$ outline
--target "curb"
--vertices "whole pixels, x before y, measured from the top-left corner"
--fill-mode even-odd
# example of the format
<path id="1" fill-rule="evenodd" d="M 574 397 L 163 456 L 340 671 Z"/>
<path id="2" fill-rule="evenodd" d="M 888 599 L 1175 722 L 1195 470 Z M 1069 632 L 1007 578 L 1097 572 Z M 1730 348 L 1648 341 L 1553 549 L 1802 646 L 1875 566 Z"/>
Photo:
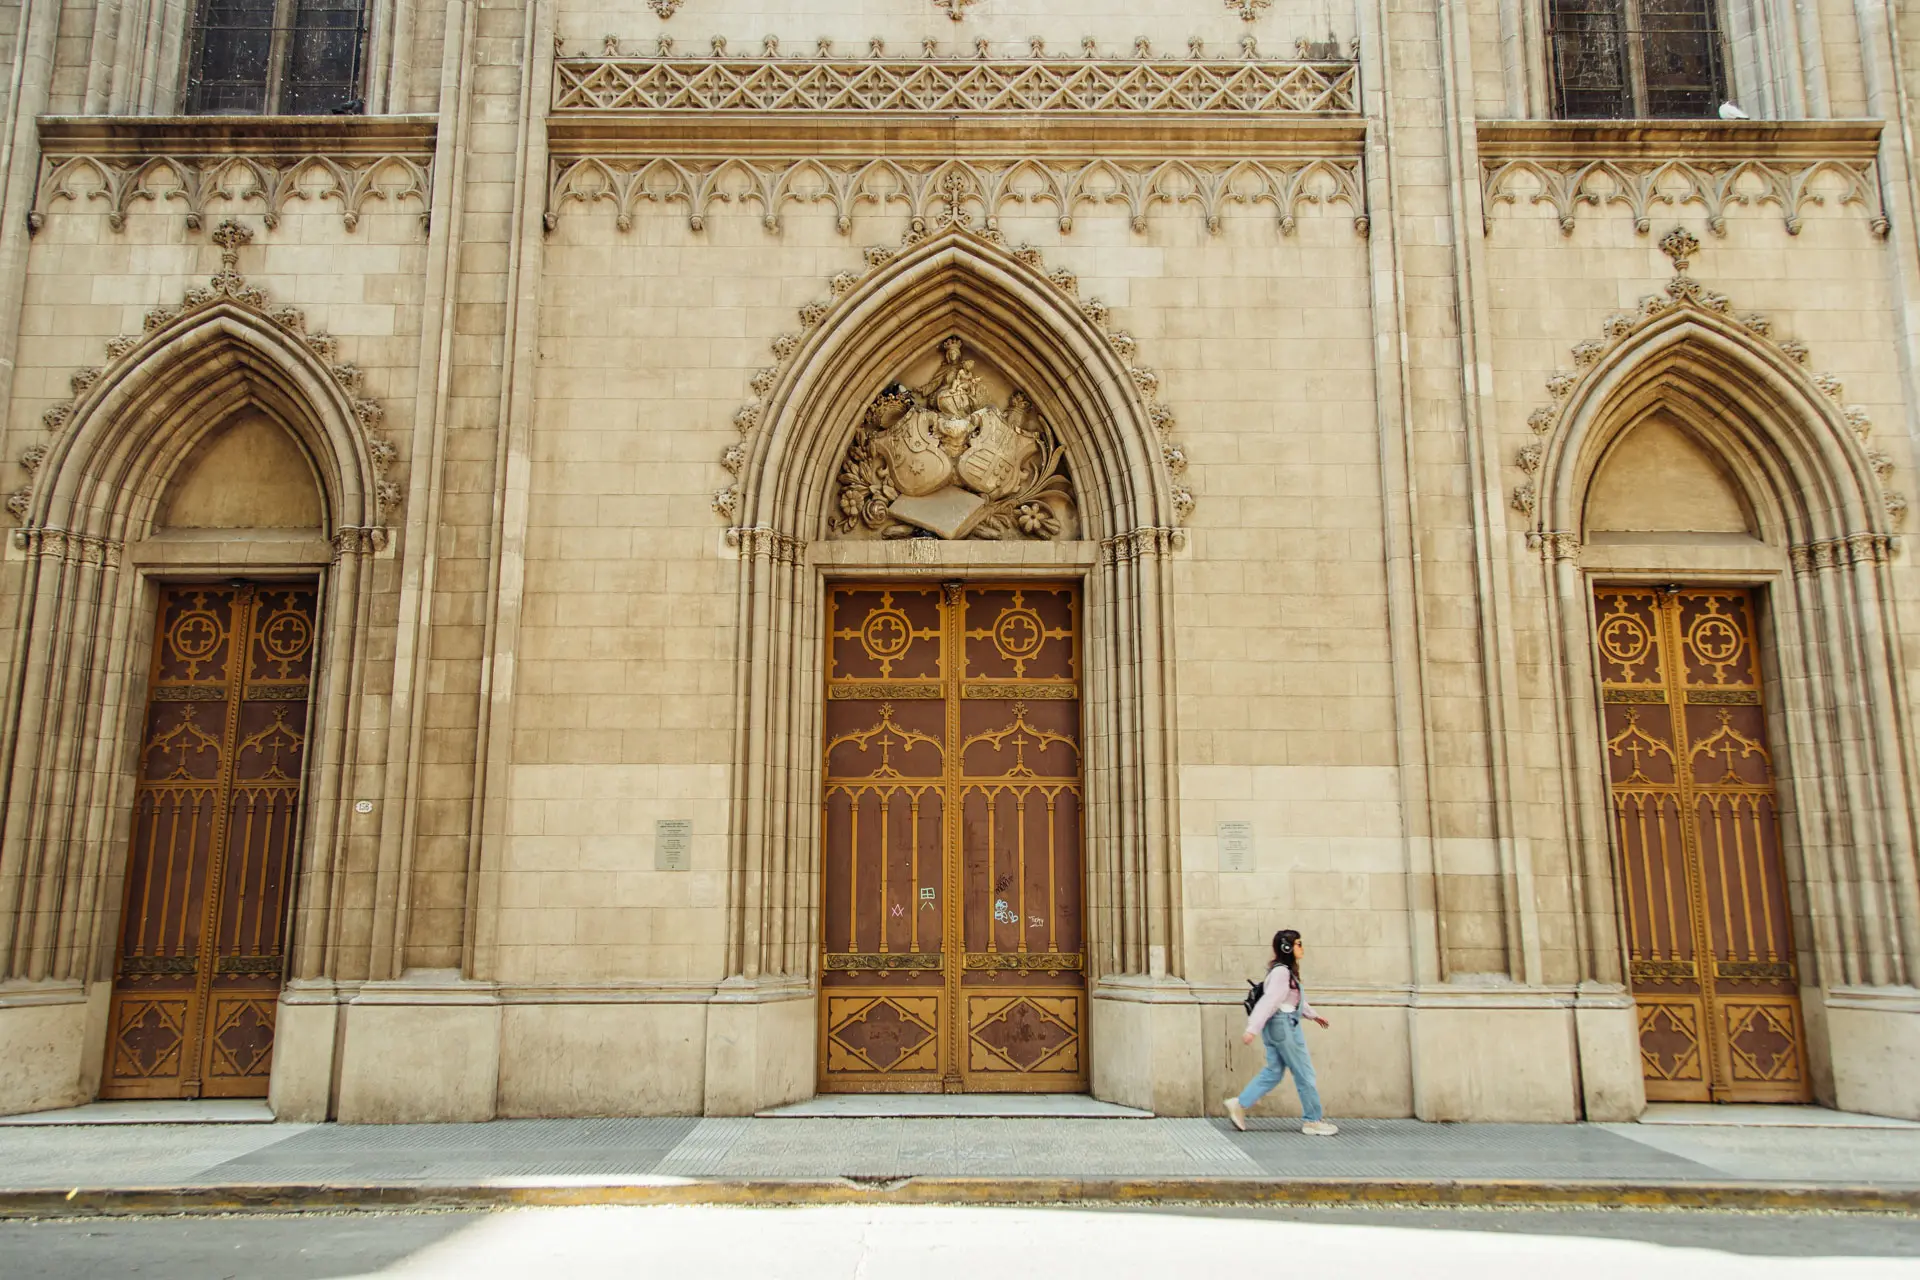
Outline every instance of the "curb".
<path id="1" fill-rule="evenodd" d="M 1920 1214 L 1920 1188 L 1732 1182 L 1663 1184 L 1619 1181 L 1539 1181 L 1488 1179 L 1342 1179 L 951 1177 L 935 1176 L 875 1179 L 642 1179 L 591 1185 L 508 1179 L 462 1184 L 249 1184 L 213 1186 L 0 1190 L 0 1219 L 200 1214 L 489 1209 L 520 1207 L 689 1205 L 779 1207 L 830 1205 L 1021 1205 L 1288 1204 L 1324 1206 L 1569 1207 L 1804 1211 Z"/>

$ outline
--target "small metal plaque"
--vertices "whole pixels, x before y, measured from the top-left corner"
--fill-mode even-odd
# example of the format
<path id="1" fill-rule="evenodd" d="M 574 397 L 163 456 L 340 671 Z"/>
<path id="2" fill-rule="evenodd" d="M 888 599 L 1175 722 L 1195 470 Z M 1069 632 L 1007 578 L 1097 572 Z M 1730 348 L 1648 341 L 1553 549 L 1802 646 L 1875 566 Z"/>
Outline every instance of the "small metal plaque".
<path id="1" fill-rule="evenodd" d="M 656 821 L 655 868 L 660 871 L 688 871 L 691 867 L 692 821 L 685 819 L 664 819 Z"/>
<path id="2" fill-rule="evenodd" d="M 1217 838 L 1220 872 L 1225 873 L 1253 872 L 1255 868 L 1255 858 L 1252 823 L 1248 821 L 1222 821 L 1217 824 Z"/>

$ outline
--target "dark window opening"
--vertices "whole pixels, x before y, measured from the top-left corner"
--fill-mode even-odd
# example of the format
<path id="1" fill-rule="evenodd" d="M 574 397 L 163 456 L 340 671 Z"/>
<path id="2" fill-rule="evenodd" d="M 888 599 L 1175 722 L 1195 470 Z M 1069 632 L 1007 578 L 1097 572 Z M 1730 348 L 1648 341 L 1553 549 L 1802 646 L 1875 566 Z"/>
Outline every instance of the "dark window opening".
<path id="1" fill-rule="evenodd" d="M 202 0 L 195 29 L 192 60 L 187 89 L 187 112 L 194 114 L 347 114 L 362 111 L 362 84 L 367 38 L 366 0 Z"/>
<path id="2" fill-rule="evenodd" d="M 1694 118 L 1714 116 L 1727 91 L 1722 42 L 1714 0 L 1553 0 L 1550 37 L 1556 114 L 1562 118 Z"/>

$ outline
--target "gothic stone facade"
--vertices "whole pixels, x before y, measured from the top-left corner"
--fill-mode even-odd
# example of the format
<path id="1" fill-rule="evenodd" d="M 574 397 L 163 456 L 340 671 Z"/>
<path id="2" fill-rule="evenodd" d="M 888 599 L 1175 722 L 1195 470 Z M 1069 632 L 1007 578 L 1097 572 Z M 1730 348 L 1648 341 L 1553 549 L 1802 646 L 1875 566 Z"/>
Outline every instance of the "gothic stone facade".
<path id="1" fill-rule="evenodd" d="M 0 1111 L 110 1097 L 264 1093 L 282 1118 L 394 1121 L 647 1113 L 737 1114 L 837 1087 L 1068 1087 L 1175 1116 L 1205 1114 L 1251 1067 L 1238 1002 L 1281 924 L 1306 933 L 1323 1085 L 1333 1114 L 1527 1120 L 1633 1117 L 1651 1096 L 1780 1097 L 1920 1117 L 1914 662 L 1920 582 L 1902 526 L 1920 428 L 1920 206 L 1913 173 L 1914 17 L 1875 3 L 1702 4 L 1684 84 L 1540 0 L 1161 0 L 1071 12 L 1032 0 L 887 0 L 855 7 L 711 0 L 372 0 L 333 45 L 311 46 L 307 4 L 257 7 L 270 48 L 162 0 L 10 0 L 0 223 L 0 377 L 9 526 L 0 584 Z M 886 731 L 900 753 L 845 787 L 898 791 L 911 751 L 1033 750 L 992 768 L 1011 805 L 1051 777 L 1045 829 L 978 817 L 962 763 L 938 765 L 922 808 L 854 836 L 836 776 Z M 961 832 L 1047 841 L 1046 880 L 951 869 Z M 966 965 L 906 930 L 896 907 L 971 933 Z M 1017 667 L 997 683 L 959 665 L 989 631 Z M 949 646 L 916 685 L 888 667 L 910 638 Z M 923 841 L 935 870 L 868 858 L 859 840 Z M 1050 676 L 1017 656 L 1061 635 L 1073 652 Z M 1027 945 L 1042 882 L 1066 928 Z M 951 997 L 1000 1001 L 953 1031 Z"/>

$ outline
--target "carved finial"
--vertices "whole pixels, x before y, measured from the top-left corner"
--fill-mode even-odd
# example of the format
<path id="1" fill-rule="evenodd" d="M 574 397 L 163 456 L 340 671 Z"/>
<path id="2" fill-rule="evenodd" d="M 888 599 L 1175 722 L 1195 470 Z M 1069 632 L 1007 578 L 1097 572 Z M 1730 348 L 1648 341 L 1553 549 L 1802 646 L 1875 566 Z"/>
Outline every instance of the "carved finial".
<path id="1" fill-rule="evenodd" d="M 727 39 L 723 36 L 713 36 L 710 41 L 712 56 L 717 57 L 724 57 L 727 52 Z"/>
<path id="2" fill-rule="evenodd" d="M 566 57 L 564 45 L 564 37 L 557 32 L 554 37 L 554 55 L 557 59 Z"/>
<path id="3" fill-rule="evenodd" d="M 976 57 L 982 60 L 986 60 L 990 57 L 989 42 L 986 38 L 977 38 L 974 42 L 974 46 Z"/>
<path id="4" fill-rule="evenodd" d="M 254 234 L 249 227 L 233 219 L 223 219 L 208 238 L 220 248 L 223 265 L 236 266 L 238 261 L 238 248 L 251 242 Z"/>
<path id="5" fill-rule="evenodd" d="M 618 57 L 620 52 L 618 37 L 611 34 L 603 35 L 603 50 L 606 57 Z"/>
<path id="6" fill-rule="evenodd" d="M 1246 34 L 1240 38 L 1239 47 L 1244 57 L 1252 59 L 1257 57 L 1257 45 L 1254 35 Z"/>
<path id="7" fill-rule="evenodd" d="M 1188 55 L 1191 59 L 1198 60 L 1204 56 L 1204 41 L 1198 37 L 1190 37 L 1187 42 Z"/>
<path id="8" fill-rule="evenodd" d="M 763 56 L 771 59 L 779 56 L 779 38 L 774 35 L 765 35 L 762 40 L 762 46 Z"/>
<path id="9" fill-rule="evenodd" d="M 1045 57 L 1045 42 L 1043 38 L 1035 36 L 1029 38 L 1028 42 L 1031 57 L 1038 59 Z"/>
<path id="10" fill-rule="evenodd" d="M 885 50 L 885 39 L 878 36 L 869 37 L 868 46 L 869 56 L 876 59 L 884 56 Z"/>
<path id="11" fill-rule="evenodd" d="M 921 45 L 922 56 L 929 59 L 935 58 L 937 49 L 937 42 L 933 37 L 922 38 Z"/>
<path id="12" fill-rule="evenodd" d="M 1090 37 L 1083 37 L 1080 43 L 1083 57 L 1089 59 L 1097 58 L 1097 48 L 1095 38 Z"/>
<path id="13" fill-rule="evenodd" d="M 1673 263 L 1676 274 L 1686 271 L 1692 256 L 1700 247 L 1698 239 L 1683 227 L 1675 227 L 1659 240 L 1659 248 Z"/>
<path id="14" fill-rule="evenodd" d="M 816 56 L 823 59 L 831 58 L 833 50 L 833 40 L 828 37 L 821 37 L 816 40 Z"/>
<path id="15" fill-rule="evenodd" d="M 1151 46 L 1148 37 L 1136 37 L 1133 43 L 1133 57 L 1144 60 L 1151 57 Z"/>
<path id="16" fill-rule="evenodd" d="M 662 35 L 656 39 L 657 55 L 663 58 L 672 56 L 674 48 L 674 41 L 672 37 Z"/>

